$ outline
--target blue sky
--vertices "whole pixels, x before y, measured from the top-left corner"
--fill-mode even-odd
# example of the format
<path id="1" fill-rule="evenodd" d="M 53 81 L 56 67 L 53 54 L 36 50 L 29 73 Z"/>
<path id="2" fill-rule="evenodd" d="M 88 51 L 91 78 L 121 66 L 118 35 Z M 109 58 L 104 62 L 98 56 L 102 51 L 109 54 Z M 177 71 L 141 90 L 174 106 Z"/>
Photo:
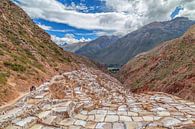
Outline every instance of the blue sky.
<path id="1" fill-rule="evenodd" d="M 122 36 L 132 31 L 137 29 L 146 24 L 156 21 L 161 21 L 170 20 L 178 16 L 185 16 L 193 19 L 195 14 L 194 9 L 191 5 L 195 5 L 195 2 L 191 1 L 187 2 L 183 0 L 147 0 L 149 1 L 141 0 L 133 0 L 135 1 L 127 0 L 18 0 L 14 0 L 20 7 L 24 9 L 27 13 L 33 20 L 33 21 L 51 35 L 53 41 L 58 44 L 65 43 L 65 42 L 70 44 L 79 42 L 88 41 L 92 40 L 100 36 L 105 35 L 115 35 Z"/>
<path id="2" fill-rule="evenodd" d="M 33 21 L 39 25 L 43 25 L 52 27 L 52 29 L 50 30 L 44 30 L 51 35 L 54 35 L 61 38 L 65 36 L 64 35 L 68 34 L 72 34 L 74 35 L 76 39 L 80 39 L 83 37 L 86 39 L 90 39 L 92 40 L 96 38 L 97 38 L 96 31 L 98 31 L 98 28 L 97 30 L 93 30 L 81 29 L 71 26 L 67 25 L 69 24 L 65 24 L 49 21 L 43 19 L 37 18 L 33 19 Z M 94 13 L 109 12 L 109 10 L 110 9 L 106 8 L 105 3 L 104 1 L 94 0 L 59 0 L 57 1 L 67 6 L 78 6 L 78 10 L 77 8 L 76 10 L 83 13 Z M 83 6 L 83 8 L 81 7 L 79 6 Z"/>

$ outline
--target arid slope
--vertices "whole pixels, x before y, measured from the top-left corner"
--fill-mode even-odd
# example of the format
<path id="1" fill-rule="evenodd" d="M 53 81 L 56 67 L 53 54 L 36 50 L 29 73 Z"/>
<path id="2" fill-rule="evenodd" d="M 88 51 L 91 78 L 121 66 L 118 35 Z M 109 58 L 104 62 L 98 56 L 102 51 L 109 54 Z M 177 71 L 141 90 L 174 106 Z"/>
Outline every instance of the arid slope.
<path id="1" fill-rule="evenodd" d="M 133 59 L 128 62 L 120 71 L 118 76 L 121 81 L 129 88 L 133 91 L 138 93 L 146 91 L 160 91 L 176 95 L 181 97 L 185 99 L 195 100 L 195 26 L 193 25 L 183 36 L 177 39 L 173 40 L 163 43 L 154 49 L 148 52 L 139 55 Z"/>
<path id="2" fill-rule="evenodd" d="M 22 9 L 21 9 L 8 0 L 1 0 L 0 5 L 0 106 L 6 102 L 18 97 L 21 93 L 27 91 L 31 85 L 37 85 L 48 79 L 52 76 L 60 72 L 67 71 L 79 68 L 81 64 L 86 64 L 92 66 L 96 66 L 86 59 L 79 57 L 67 52 L 65 52 L 50 40 L 50 36 L 37 26 L 33 22 Z"/>

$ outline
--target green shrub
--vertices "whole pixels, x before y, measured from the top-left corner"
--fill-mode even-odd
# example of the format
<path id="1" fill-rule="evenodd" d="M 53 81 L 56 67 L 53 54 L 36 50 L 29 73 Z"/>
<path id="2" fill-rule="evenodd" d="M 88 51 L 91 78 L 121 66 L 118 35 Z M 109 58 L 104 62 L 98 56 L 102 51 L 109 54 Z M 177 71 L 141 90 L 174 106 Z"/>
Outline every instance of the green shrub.
<path id="1" fill-rule="evenodd" d="M 26 71 L 26 68 L 22 65 L 8 62 L 4 62 L 4 66 L 5 66 L 13 70 L 13 71 L 22 72 Z"/>
<path id="2" fill-rule="evenodd" d="M 0 50 L 0 55 L 4 55 L 3 51 Z"/>
<path id="3" fill-rule="evenodd" d="M 6 79 L 7 75 L 8 74 L 1 72 L 0 73 L 0 84 L 5 84 L 7 81 L 7 77 Z"/>

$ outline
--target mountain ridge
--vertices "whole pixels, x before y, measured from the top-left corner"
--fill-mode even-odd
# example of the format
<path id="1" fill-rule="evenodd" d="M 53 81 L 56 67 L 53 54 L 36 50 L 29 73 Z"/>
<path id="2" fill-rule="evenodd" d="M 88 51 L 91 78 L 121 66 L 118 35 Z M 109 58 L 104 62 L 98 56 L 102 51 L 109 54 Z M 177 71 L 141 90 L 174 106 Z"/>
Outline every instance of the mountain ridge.
<path id="1" fill-rule="evenodd" d="M 151 49 L 162 42 L 165 41 L 176 38 L 182 35 L 191 25 L 195 24 L 195 21 L 190 20 L 187 18 L 183 17 L 179 17 L 170 21 L 160 22 L 154 22 L 144 26 L 141 28 L 128 34 L 125 36 L 119 39 L 114 43 L 108 47 L 99 51 L 94 57 L 94 60 L 101 63 L 108 64 L 116 64 L 120 66 L 124 64 L 130 59 L 137 55 L 138 54 Z"/>
<path id="2" fill-rule="evenodd" d="M 185 99 L 194 100 L 195 92 L 194 86 L 195 78 L 194 72 L 195 73 L 195 34 L 195 25 L 193 25 L 184 35 L 179 38 L 168 41 L 161 44 L 155 48 L 145 53 L 143 53 L 134 58 L 124 65 L 118 74 L 118 78 L 129 88 L 133 91 L 138 93 L 142 92 L 153 91 L 157 91 L 164 92 L 179 96 Z"/>
<path id="3" fill-rule="evenodd" d="M 100 50 L 108 47 L 115 42 L 118 38 L 117 36 L 100 36 L 100 37 L 94 40 L 89 42 L 85 45 L 83 46 L 79 49 L 75 51 L 75 53 L 80 55 L 85 56 L 93 60 L 95 55 L 99 52 L 97 51 L 101 51 Z"/>

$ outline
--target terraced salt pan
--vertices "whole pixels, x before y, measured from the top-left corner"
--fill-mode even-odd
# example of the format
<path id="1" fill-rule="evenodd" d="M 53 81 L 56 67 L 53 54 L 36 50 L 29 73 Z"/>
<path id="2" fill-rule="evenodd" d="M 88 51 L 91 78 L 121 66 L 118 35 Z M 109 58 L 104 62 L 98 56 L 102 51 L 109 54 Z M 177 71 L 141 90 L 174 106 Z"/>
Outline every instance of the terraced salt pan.
<path id="1" fill-rule="evenodd" d="M 184 125 L 189 124 L 193 125 L 195 120 L 195 103 L 183 100 L 177 97 L 168 94 L 157 92 L 141 94 L 133 94 L 122 87 L 122 84 L 115 79 L 98 70 L 83 67 L 81 70 L 74 71 L 55 76 L 51 81 L 43 84 L 35 91 L 26 95 L 8 110 L 3 110 L 4 114 L 0 113 L 0 128 L 13 129 L 59 129 L 98 129 L 104 128 L 107 129 L 131 129 L 154 128 L 152 129 L 161 128 L 182 128 Z M 63 83 L 67 87 L 64 93 L 67 95 L 62 99 L 58 99 L 52 98 L 52 97 L 48 87 L 54 83 Z"/>

